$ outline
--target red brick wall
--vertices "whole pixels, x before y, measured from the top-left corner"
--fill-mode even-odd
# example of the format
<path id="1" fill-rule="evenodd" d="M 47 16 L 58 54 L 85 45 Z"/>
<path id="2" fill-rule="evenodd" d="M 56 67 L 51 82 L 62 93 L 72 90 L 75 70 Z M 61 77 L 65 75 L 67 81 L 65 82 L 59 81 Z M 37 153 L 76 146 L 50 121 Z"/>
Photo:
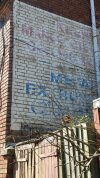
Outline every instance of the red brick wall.
<path id="1" fill-rule="evenodd" d="M 24 2 L 40 8 L 48 11 L 65 17 L 79 22 L 87 25 L 91 25 L 91 21 L 90 8 L 90 0 L 41 0 L 43 1 L 37 0 L 20 0 Z M 100 27 L 100 2 L 99 0 L 95 0 L 96 13 L 97 19 L 97 26 Z"/>
<path id="2" fill-rule="evenodd" d="M 48 11 L 62 16 L 79 22 L 87 25 L 91 25 L 90 2 L 90 0 L 21 0 L 21 1 L 40 8 Z M 95 0 L 95 5 L 97 21 L 97 27 L 100 27 L 100 2 L 99 0 Z"/>
<path id="3" fill-rule="evenodd" d="M 95 5 L 96 17 L 97 23 L 97 27 L 100 28 L 100 1 L 99 0 L 95 0 Z"/>
<path id="4" fill-rule="evenodd" d="M 11 43 L 12 41 L 12 12 L 11 5 L 10 1 L 4 5 L 0 11 L 0 20 L 4 20 L 4 24 L 5 24 L 1 30 L 0 28 L 0 59 L 1 59 L 0 63 L 1 67 L 0 74 L 0 151 L 1 151 L 5 144 L 6 138 L 8 136 L 10 128 L 11 109 L 11 95 L 12 71 L 12 47 L 13 43 Z M 0 158 L 0 178 L 7 178 L 8 176 L 7 174 L 9 170 L 7 169 L 9 161 L 7 158 L 1 157 Z"/>
<path id="5" fill-rule="evenodd" d="M 32 5 L 43 9 L 48 11 L 65 17 L 82 23 L 85 24 L 89 25 L 91 24 L 90 15 L 90 7 L 89 0 L 20 0 L 24 2 Z"/>

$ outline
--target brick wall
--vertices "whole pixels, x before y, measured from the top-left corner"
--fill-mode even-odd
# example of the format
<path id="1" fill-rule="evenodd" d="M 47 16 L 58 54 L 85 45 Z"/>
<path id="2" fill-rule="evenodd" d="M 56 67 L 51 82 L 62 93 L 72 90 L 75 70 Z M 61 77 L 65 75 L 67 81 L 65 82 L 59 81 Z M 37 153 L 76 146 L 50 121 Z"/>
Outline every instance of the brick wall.
<path id="1" fill-rule="evenodd" d="M 12 37 L 12 26 L 11 28 L 12 20 L 12 11 L 11 4 L 8 0 L 0 10 L 0 20 L 5 22 L 4 23 L 4 24 L 0 30 L 0 154 L 1 152 L 5 146 L 6 139 L 9 133 L 10 128 L 11 110 L 11 92 L 12 74 L 12 43 L 11 45 Z M 1 156 L 0 157 L 0 178 L 8 178 L 8 172 L 7 165 L 8 165 L 10 160 Z"/>
<path id="2" fill-rule="evenodd" d="M 61 16 L 86 24 L 91 25 L 90 14 L 90 7 L 88 1 L 75 0 L 71 1 L 63 1 L 59 0 L 51 1 L 44 0 L 40 1 L 30 0 L 22 0 L 22 1 L 36 7 L 31 7 L 20 2 L 14 5 L 14 38 L 18 38 L 14 40 L 14 56 L 12 52 L 13 43 L 12 38 L 13 33 L 12 16 L 12 9 L 11 9 L 13 0 L 5 0 L 0 7 L 0 20 L 4 20 L 5 23 L 4 28 L 0 29 L 0 62 L 1 72 L 0 76 L 1 80 L 0 87 L 0 151 L 5 147 L 5 143 L 10 140 L 6 137 L 10 134 L 10 123 L 13 134 L 17 133 L 18 135 L 22 134 L 21 130 L 21 129 L 25 131 L 33 127 L 30 123 L 34 123 L 34 128 L 37 127 L 36 121 L 37 119 L 39 124 L 38 126 L 48 122 L 53 124 L 65 114 L 74 114 L 79 115 L 88 113 L 88 108 L 92 107 L 92 99 L 94 99 L 96 95 L 96 86 L 94 90 L 94 85 L 96 85 L 95 76 L 94 63 L 92 51 L 93 50 L 91 34 L 91 28 L 67 19 L 60 17 Z M 0 178 L 12 178 L 12 159 L 7 157 L 0 156 Z M 98 21 L 97 24 L 99 28 L 99 5 L 96 0 L 96 13 Z M 14 58 L 13 69 L 13 92 L 12 89 L 12 54 Z M 55 13 L 53 14 L 34 8 L 37 7 Z M 11 98 L 13 103 L 12 106 L 12 121 L 11 118 Z M 29 18 L 29 10 L 31 15 Z"/>
<path id="3" fill-rule="evenodd" d="M 47 122 L 51 123 L 58 122 L 64 115 L 69 114 L 73 116 L 78 116 L 88 114 L 91 116 L 90 109 L 92 112 L 92 100 L 96 98 L 97 92 L 96 85 L 95 72 L 93 52 L 92 37 L 91 27 L 67 19 L 39 9 L 20 2 L 16 1 L 14 5 L 14 22 L 15 26 L 14 31 L 14 48 L 13 81 L 12 116 L 11 123 L 11 130 L 18 130 L 22 129 L 26 127 L 24 123 L 28 124 L 34 127 L 37 126 L 37 121 L 41 125 Z M 30 10 L 30 16 L 28 15 Z"/>
<path id="4" fill-rule="evenodd" d="M 44 0 L 40 1 L 30 0 L 22 0 L 23 2 L 35 6 L 33 7 L 19 2 L 15 3 L 13 11 L 14 11 L 14 35 L 13 72 L 13 91 L 12 88 L 12 49 L 13 45 L 12 38 L 13 33 L 12 28 L 12 0 L 5 0 L 0 9 L 0 20 L 4 19 L 5 23 L 4 28 L 0 29 L 0 53 L 1 69 L 0 100 L 0 150 L 5 147 L 6 138 L 10 133 L 10 119 L 11 121 L 11 130 L 15 133 L 21 134 L 18 130 L 26 130 L 31 128 L 37 127 L 37 120 L 42 129 L 42 124 L 49 122 L 48 124 L 57 122 L 64 114 L 72 114 L 81 115 L 89 113 L 91 115 L 88 110 L 92 107 L 92 100 L 96 98 L 97 91 L 96 86 L 93 52 L 91 28 L 82 24 L 91 25 L 90 14 L 90 7 L 87 0 L 69 1 L 68 0 L 64 1 L 59 0 L 51 1 Z M 11 158 L 5 158 L 0 156 L 0 178 L 11 178 L 12 174 Z M 99 5 L 96 0 L 96 13 L 98 21 L 96 22 L 99 28 Z M 12 120 L 11 117 L 11 98 L 12 100 Z M 37 8 L 36 7 L 49 11 L 49 12 L 44 11 Z M 68 18 L 74 21 L 63 18 L 64 17 Z M 76 23 L 75 21 L 76 21 L 81 23 Z M 53 12 L 54 14 L 48 13 Z"/>
<path id="5" fill-rule="evenodd" d="M 91 25 L 90 7 L 90 0 L 69 0 L 71 1 L 67 0 L 41 0 L 43 1 L 37 0 L 19 0 L 21 1 L 36 7 L 40 7 L 38 8 L 43 9 L 56 14 L 73 20 L 80 22 L 84 24 Z M 99 0 L 95 0 L 95 6 L 97 22 L 97 27 L 100 27 L 100 4 Z M 9 3 L 13 1 L 14 0 L 2 0 L 4 1 L 0 4 L 4 4 L 7 1 L 9 1 Z M 0 7 L 1 9 L 2 7 L 2 6 Z"/>
<path id="6" fill-rule="evenodd" d="M 73 20 L 80 22 L 84 24 L 91 25 L 91 21 L 90 8 L 90 0 L 54 0 L 56 1 L 52 0 L 44 0 L 40 1 L 32 0 L 21 0 L 21 1 L 34 6 L 48 11 L 56 14 L 70 19 Z M 95 0 L 95 6 L 97 22 L 97 27 L 100 27 L 100 4 L 99 0 Z"/>
<path id="7" fill-rule="evenodd" d="M 73 20 L 80 22 L 84 24 L 88 24 L 89 25 L 91 24 L 90 11 L 90 4 L 88 0 L 82 0 L 84 1 L 80 0 L 44 0 L 40 1 L 32 0 L 20 0 L 22 1 L 29 4 L 40 8 L 56 14 Z"/>
<path id="8" fill-rule="evenodd" d="M 99 0 L 97 0 L 93 1 L 95 2 L 95 8 L 96 16 L 97 28 L 100 28 L 100 4 Z"/>

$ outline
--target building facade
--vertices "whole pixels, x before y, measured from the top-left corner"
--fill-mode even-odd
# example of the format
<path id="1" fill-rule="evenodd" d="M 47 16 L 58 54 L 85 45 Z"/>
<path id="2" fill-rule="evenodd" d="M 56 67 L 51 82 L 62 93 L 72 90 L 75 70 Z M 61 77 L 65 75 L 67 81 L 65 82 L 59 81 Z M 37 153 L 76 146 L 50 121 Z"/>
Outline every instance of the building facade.
<path id="1" fill-rule="evenodd" d="M 16 1 L 14 4 L 14 31 L 13 64 L 12 107 L 11 129 L 20 130 L 21 126 L 23 127 L 24 123 L 30 124 L 33 123 L 33 126 L 39 124 L 44 126 L 44 122 L 57 122 L 65 115 L 79 116 L 89 114 L 89 110 L 92 105 L 92 101 L 96 95 L 97 89 L 95 88 L 96 84 L 95 70 L 93 52 L 92 35 L 91 28 L 85 25 L 48 12 L 29 5 L 22 2 Z M 30 9 L 30 17 L 28 14 Z"/>
<path id="2" fill-rule="evenodd" d="M 93 41 L 91 23 L 90 2 L 86 0 L 82 1 L 80 0 L 65 1 L 57 0 L 48 2 L 50 0 L 38 1 L 33 0 L 21 1 L 16 0 L 14 1 L 9 1 L 5 0 L 1 1 L 0 12 L 0 57 L 1 65 L 0 63 L 1 70 L 0 77 L 1 75 L 0 92 L 0 146 L 1 150 L 12 142 L 11 134 L 15 138 L 24 133 L 31 129 L 36 130 L 37 128 L 42 130 L 55 127 L 58 128 L 61 118 L 66 115 L 70 115 L 73 117 L 79 117 L 85 115 L 92 117 L 92 101 L 97 98 L 97 88 L 96 73 L 93 49 Z M 11 176 L 12 166 L 8 167 L 8 166 L 12 160 L 8 157 L 5 158 L 1 156 L 0 159 L 0 178 L 3 178 Z M 99 28 L 99 13 L 100 7 L 96 1 L 96 7 L 97 27 Z M 99 29 L 98 33 L 99 36 Z"/>

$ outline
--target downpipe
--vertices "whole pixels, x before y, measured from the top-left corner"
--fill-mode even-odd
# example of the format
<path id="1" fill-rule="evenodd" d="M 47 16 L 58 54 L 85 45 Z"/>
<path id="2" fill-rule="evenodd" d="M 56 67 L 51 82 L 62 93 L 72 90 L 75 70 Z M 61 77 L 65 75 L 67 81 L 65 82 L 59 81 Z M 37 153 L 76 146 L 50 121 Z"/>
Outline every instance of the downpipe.
<path id="1" fill-rule="evenodd" d="M 93 40 L 94 54 L 95 63 L 96 77 L 97 83 L 98 97 L 100 97 L 100 68 L 99 65 L 100 67 L 100 63 L 99 56 L 100 58 L 99 54 L 100 52 L 98 46 L 97 35 L 96 20 L 95 13 L 95 9 L 94 0 L 90 0 L 91 14 L 92 26 Z M 96 88 L 95 85 L 94 87 Z"/>

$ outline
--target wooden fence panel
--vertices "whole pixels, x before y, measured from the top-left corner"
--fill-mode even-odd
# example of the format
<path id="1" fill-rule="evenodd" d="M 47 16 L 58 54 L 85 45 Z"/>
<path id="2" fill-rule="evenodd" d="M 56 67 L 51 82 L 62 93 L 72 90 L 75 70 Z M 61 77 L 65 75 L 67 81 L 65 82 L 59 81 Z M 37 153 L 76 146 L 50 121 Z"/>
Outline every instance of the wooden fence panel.
<path id="1" fill-rule="evenodd" d="M 83 142 L 87 143 L 88 145 L 88 136 L 86 124 L 82 124 L 73 128 L 65 128 L 60 132 L 57 133 L 58 135 L 59 136 L 46 138 L 40 142 L 38 143 L 24 144 L 16 147 L 15 152 L 17 162 L 15 166 L 15 178 L 66 178 L 79 178 L 77 177 L 86 178 L 91 178 L 91 173 L 90 169 L 86 172 L 83 171 L 83 168 L 85 167 L 77 163 L 84 160 L 83 156 L 79 151 L 80 148 L 88 157 L 89 155 L 89 149 L 87 145 L 83 144 Z M 83 174 L 81 176 L 82 170 Z M 79 149 L 76 147 L 79 146 Z M 74 146 L 73 148 L 73 144 L 74 142 Z M 70 142 L 69 140 L 70 137 Z"/>
<path id="2" fill-rule="evenodd" d="M 36 176 L 34 177 L 39 178 L 52 178 L 50 177 L 54 178 L 58 178 L 58 164 L 57 151 L 57 147 L 54 145 L 57 145 L 57 140 L 51 143 L 50 142 L 51 139 L 55 139 L 53 137 L 52 138 L 48 138 L 39 143 L 37 147 L 36 145 L 35 152 L 35 158 L 36 162 L 35 167 Z"/>
<path id="3" fill-rule="evenodd" d="M 79 149 L 83 152 L 88 156 L 89 156 L 89 147 L 87 145 L 83 144 L 83 142 L 88 144 L 88 136 L 86 124 L 82 124 L 78 126 L 73 128 L 74 127 L 70 128 L 72 127 L 64 128 L 63 131 L 63 135 L 65 138 L 63 142 L 64 144 L 65 161 L 65 165 L 66 165 L 64 169 L 65 169 L 66 173 L 65 174 L 67 178 L 79 178 L 77 177 L 86 178 L 91 178 L 91 174 L 90 169 L 86 172 L 85 170 L 84 172 L 84 165 L 83 167 L 81 163 L 81 165 L 77 162 L 83 161 L 84 159 L 82 154 L 80 154 L 78 149 L 75 149 L 78 147 L 73 146 L 72 142 L 70 142 L 69 143 L 68 138 L 73 141 L 74 139 L 74 144 L 77 146 L 79 146 Z"/>
<path id="4" fill-rule="evenodd" d="M 15 152 L 16 158 L 17 164 L 16 162 L 15 169 L 16 169 L 15 172 L 15 178 L 34 178 L 34 162 L 33 164 L 34 156 L 34 144 L 26 144 L 28 145 L 23 145 L 16 147 Z"/>

